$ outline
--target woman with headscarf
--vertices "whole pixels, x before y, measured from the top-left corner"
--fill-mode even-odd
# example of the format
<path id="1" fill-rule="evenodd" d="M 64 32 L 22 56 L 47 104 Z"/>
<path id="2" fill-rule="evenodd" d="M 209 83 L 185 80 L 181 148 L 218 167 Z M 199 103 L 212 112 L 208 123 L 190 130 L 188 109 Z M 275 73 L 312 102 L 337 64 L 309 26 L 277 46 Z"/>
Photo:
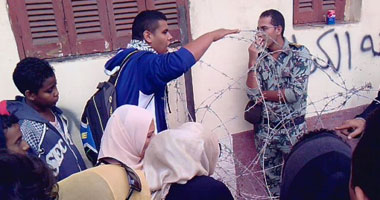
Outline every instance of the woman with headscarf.
<path id="1" fill-rule="evenodd" d="M 152 195 L 154 200 L 168 199 L 180 199 L 184 200 L 189 199 L 195 199 L 199 200 L 206 199 L 217 199 L 221 200 L 226 199 L 234 199 L 226 186 L 221 182 L 209 177 L 214 172 L 219 154 L 219 149 L 217 137 L 210 132 L 205 131 L 200 123 L 189 122 L 184 124 L 177 129 L 169 129 L 162 132 L 153 138 L 146 151 L 144 161 L 144 169 Z"/>
<path id="2" fill-rule="evenodd" d="M 151 113 L 144 109 L 133 105 L 123 105 L 116 109 L 108 121 L 102 138 L 98 160 L 101 163 L 106 163 L 109 165 L 101 165 L 81 172 L 73 175 L 59 182 L 59 200 L 90 199 L 108 200 L 129 199 L 138 199 L 145 200 L 150 199 L 150 191 L 142 169 L 142 164 L 145 152 L 148 145 L 155 132 L 153 117 Z M 141 189 L 140 193 L 136 187 Z M 142 183 L 136 185 L 136 182 Z M 135 178 L 138 177 L 139 181 Z M 137 192 L 132 191 L 137 190 Z"/>
<path id="3" fill-rule="evenodd" d="M 145 109 L 131 105 L 124 105 L 115 110 L 115 111 L 110 118 L 105 129 L 101 142 L 100 150 L 98 160 L 102 160 L 111 163 L 115 163 L 119 161 L 133 169 L 141 170 L 142 168 L 145 151 L 152 137 L 154 136 L 155 128 L 152 114 Z"/>

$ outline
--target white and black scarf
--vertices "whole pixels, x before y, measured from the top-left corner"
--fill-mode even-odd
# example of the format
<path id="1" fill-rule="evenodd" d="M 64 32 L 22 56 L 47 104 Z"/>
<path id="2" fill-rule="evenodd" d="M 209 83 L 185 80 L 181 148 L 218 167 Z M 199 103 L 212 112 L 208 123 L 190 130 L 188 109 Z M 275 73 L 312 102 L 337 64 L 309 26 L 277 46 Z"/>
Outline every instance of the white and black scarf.
<path id="1" fill-rule="evenodd" d="M 149 44 L 144 41 L 146 40 L 140 40 L 132 39 L 128 45 L 127 44 L 127 48 L 134 48 L 140 51 L 149 51 L 154 53 L 157 54 L 157 53 Z"/>

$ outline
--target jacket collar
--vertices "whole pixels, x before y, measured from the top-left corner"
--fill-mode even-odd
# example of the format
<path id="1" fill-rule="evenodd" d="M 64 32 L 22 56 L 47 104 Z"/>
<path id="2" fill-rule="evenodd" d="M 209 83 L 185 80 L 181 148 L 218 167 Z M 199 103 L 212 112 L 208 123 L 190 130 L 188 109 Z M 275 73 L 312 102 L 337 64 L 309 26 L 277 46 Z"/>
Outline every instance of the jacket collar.
<path id="1" fill-rule="evenodd" d="M 8 100 L 7 103 L 7 108 L 9 112 L 15 114 L 18 118 L 22 120 L 24 119 L 36 121 L 44 123 L 48 123 L 48 120 L 44 119 L 39 113 L 26 103 L 25 98 L 25 97 L 20 96 L 16 96 L 15 100 Z M 50 109 L 54 112 L 53 113 L 58 115 L 62 115 L 63 112 L 58 107 L 54 106 Z"/>

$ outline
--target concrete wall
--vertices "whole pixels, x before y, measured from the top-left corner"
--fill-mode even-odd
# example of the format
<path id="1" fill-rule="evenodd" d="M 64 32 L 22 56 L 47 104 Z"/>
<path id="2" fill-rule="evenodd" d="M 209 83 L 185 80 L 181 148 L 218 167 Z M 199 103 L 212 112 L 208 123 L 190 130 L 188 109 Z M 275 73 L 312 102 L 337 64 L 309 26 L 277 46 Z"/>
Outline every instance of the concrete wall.
<path id="1" fill-rule="evenodd" d="M 190 16 L 191 30 L 194 38 L 214 29 L 223 28 L 238 28 L 242 30 L 254 30 L 257 26 L 258 18 L 262 11 L 272 8 L 280 10 L 283 14 L 286 22 L 285 35 L 291 42 L 295 38 L 297 42 L 306 46 L 314 56 L 326 61 L 329 55 L 334 66 L 324 70 L 318 69 L 310 75 L 308 92 L 309 96 L 308 116 L 312 116 L 320 112 L 326 113 L 369 103 L 376 93 L 380 84 L 380 56 L 373 54 L 372 50 L 368 50 L 371 46 L 370 42 L 372 38 L 375 52 L 380 52 L 380 27 L 378 22 L 380 17 L 376 8 L 380 7 L 380 2 L 376 0 L 369 0 L 363 1 L 361 7 L 356 5 L 358 1 L 347 1 L 348 13 L 346 19 L 354 21 L 359 19 L 361 11 L 361 17 L 359 21 L 333 25 L 320 25 L 296 27 L 292 25 L 293 17 L 293 1 L 289 0 L 248 1 L 244 0 L 224 0 L 214 1 L 208 0 L 202 1 L 190 0 Z M 193 77 L 195 104 L 197 111 L 197 120 L 202 120 L 205 125 L 222 135 L 240 132 L 251 129 L 251 125 L 244 121 L 243 116 L 244 107 L 248 100 L 244 92 L 248 57 L 248 47 L 251 43 L 236 39 L 253 37 L 245 32 L 231 38 L 227 38 L 213 44 L 206 54 L 201 58 L 202 62 L 193 68 Z M 374 87 L 368 92 L 362 92 L 349 98 L 344 94 L 351 94 L 353 88 L 363 87 L 366 83 L 370 83 Z M 319 61 L 322 66 L 327 64 Z M 351 4 L 357 7 L 351 8 Z M 351 50 L 351 57 L 348 55 Z M 341 92 L 342 97 L 338 97 Z"/>

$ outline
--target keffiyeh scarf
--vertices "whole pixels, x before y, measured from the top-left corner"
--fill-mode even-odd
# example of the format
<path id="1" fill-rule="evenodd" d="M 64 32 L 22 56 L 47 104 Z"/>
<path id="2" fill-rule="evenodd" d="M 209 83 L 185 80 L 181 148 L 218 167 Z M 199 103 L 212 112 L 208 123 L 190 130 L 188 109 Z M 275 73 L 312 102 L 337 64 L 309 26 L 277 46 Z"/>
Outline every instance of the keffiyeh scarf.
<path id="1" fill-rule="evenodd" d="M 157 54 L 157 53 L 149 44 L 144 41 L 146 40 L 140 40 L 132 39 L 128 45 L 127 44 L 127 48 L 134 48 L 140 51 L 149 51 L 154 53 Z"/>

